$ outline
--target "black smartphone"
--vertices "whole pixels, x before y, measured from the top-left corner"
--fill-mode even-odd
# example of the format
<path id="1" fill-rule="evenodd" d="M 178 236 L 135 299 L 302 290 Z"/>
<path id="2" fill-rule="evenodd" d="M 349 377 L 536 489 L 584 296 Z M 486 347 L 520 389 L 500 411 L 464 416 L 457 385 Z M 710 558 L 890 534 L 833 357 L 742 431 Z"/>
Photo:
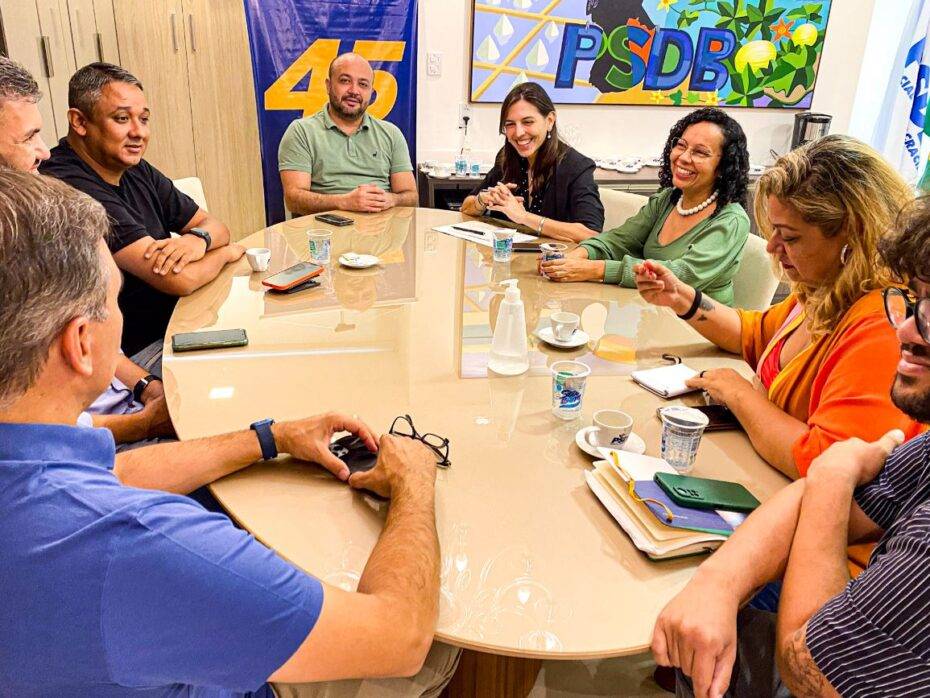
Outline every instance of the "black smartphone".
<path id="1" fill-rule="evenodd" d="M 704 431 L 714 431 L 736 429 L 742 429 L 742 427 L 732 411 L 724 405 L 714 404 L 709 405 L 699 405 L 691 407 L 705 414 L 708 418 L 708 424 Z M 659 407 L 656 412 L 656 416 L 661 420 L 661 411 L 664 407 Z"/>
<path id="2" fill-rule="evenodd" d="M 355 220 L 350 218 L 330 213 L 315 215 L 314 219 L 335 226 L 347 226 L 355 224 Z"/>
<path id="3" fill-rule="evenodd" d="M 301 262 L 278 273 L 268 277 L 261 281 L 263 285 L 275 291 L 287 291 L 310 280 L 324 271 L 324 267 L 308 262 Z"/>
<path id="4" fill-rule="evenodd" d="M 184 333 L 179 333 L 172 336 L 172 349 L 175 353 L 188 351 L 245 346 L 249 343 L 245 329 L 233 329 L 229 330 L 207 331 Z"/>
<path id="5" fill-rule="evenodd" d="M 378 456 L 377 452 L 371 452 L 361 438 L 353 434 L 349 434 L 338 439 L 330 444 L 329 449 L 335 456 L 345 462 L 349 469 L 350 473 L 362 472 L 370 470 L 375 466 Z"/>

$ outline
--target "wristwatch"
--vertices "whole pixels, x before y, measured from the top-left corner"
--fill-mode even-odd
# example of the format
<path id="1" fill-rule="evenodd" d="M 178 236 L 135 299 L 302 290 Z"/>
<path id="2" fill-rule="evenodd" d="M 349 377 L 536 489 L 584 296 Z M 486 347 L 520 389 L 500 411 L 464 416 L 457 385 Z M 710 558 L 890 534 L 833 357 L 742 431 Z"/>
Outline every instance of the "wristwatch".
<path id="1" fill-rule="evenodd" d="M 148 374 L 137 382 L 133 388 L 133 399 L 137 402 L 142 402 L 142 394 L 150 383 L 154 381 L 160 381 L 160 378 L 152 374 Z"/>
<path id="2" fill-rule="evenodd" d="M 184 233 L 185 234 L 193 235 L 204 241 L 206 245 L 206 250 L 210 249 L 212 243 L 212 239 L 209 232 L 205 229 L 197 227 L 195 227 Z"/>
<path id="3" fill-rule="evenodd" d="M 255 431 L 260 444 L 263 460 L 272 460 L 278 456 L 278 451 L 274 436 L 270 427 L 274 424 L 274 419 L 264 419 L 250 424 L 250 428 Z"/>

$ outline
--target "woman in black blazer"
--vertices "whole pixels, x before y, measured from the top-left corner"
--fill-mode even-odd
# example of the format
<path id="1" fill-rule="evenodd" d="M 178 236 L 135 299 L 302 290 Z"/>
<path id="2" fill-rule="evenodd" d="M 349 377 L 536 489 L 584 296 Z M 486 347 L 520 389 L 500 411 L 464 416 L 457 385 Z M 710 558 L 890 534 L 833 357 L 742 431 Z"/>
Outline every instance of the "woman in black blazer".
<path id="1" fill-rule="evenodd" d="M 554 105 L 544 89 L 537 83 L 527 82 L 514 87 L 504 100 L 501 110 L 500 130 L 507 140 L 495 159 L 495 164 L 484 180 L 463 203 L 461 211 L 469 216 L 494 215 L 525 226 L 546 237 L 574 242 L 580 242 L 601 232 L 604 221 L 604 211 L 594 179 L 595 163 L 563 142 L 558 135 Z"/>

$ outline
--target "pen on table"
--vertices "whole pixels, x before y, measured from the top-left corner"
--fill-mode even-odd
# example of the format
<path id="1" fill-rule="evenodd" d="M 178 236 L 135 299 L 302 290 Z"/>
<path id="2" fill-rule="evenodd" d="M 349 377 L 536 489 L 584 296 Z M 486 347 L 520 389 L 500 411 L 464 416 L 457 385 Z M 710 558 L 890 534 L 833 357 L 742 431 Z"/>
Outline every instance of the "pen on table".
<path id="1" fill-rule="evenodd" d="M 454 229 L 479 235 L 485 235 L 486 233 L 485 231 L 477 230 L 468 227 L 452 225 L 451 227 Z"/>

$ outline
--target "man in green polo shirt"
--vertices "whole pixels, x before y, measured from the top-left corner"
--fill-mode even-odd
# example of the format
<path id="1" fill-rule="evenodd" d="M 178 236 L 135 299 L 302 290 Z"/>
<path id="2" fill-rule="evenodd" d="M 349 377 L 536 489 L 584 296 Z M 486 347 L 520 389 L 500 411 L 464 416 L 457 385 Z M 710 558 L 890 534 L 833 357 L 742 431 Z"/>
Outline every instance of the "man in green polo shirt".
<path id="1" fill-rule="evenodd" d="M 418 199 L 415 178 L 404 136 L 396 126 L 366 114 L 372 95 L 373 70 L 365 59 L 353 53 L 339 55 L 331 64 L 326 82 L 330 102 L 316 114 L 293 121 L 283 136 L 279 148 L 279 168 L 287 207 L 293 214 L 302 215 L 335 209 L 364 212 L 378 212 L 397 206 L 416 206 Z"/>

